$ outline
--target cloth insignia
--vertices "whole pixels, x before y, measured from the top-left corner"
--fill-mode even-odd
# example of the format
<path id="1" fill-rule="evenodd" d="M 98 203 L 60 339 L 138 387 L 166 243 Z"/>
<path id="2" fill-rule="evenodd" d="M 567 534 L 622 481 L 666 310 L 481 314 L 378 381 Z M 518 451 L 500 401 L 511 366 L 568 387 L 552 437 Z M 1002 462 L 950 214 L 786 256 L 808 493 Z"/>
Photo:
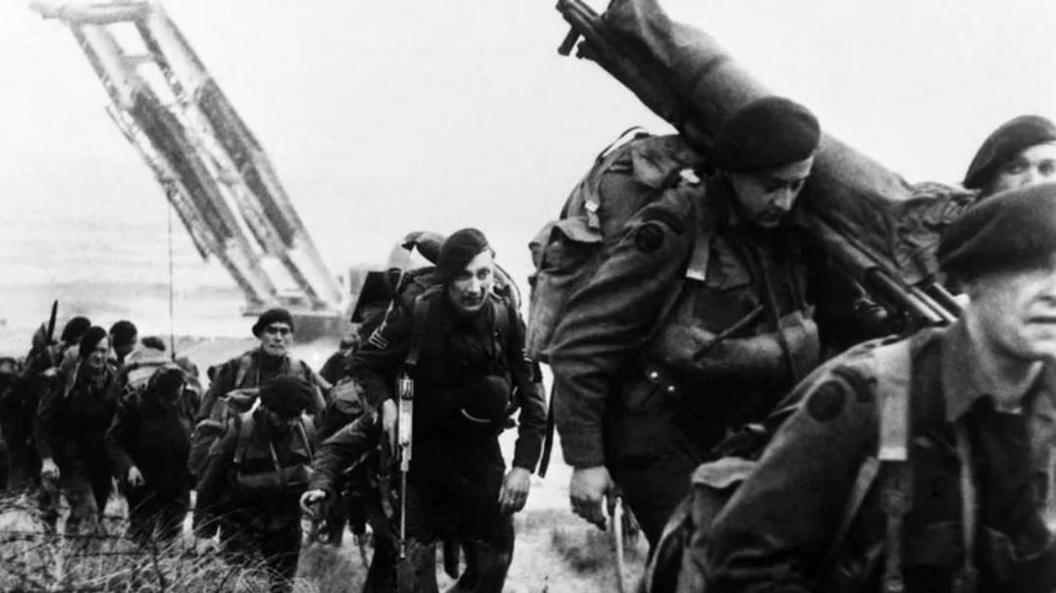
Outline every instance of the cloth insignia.
<path id="1" fill-rule="evenodd" d="M 838 417 L 843 408 L 845 397 L 844 391 L 836 382 L 830 381 L 819 386 L 809 398 L 807 405 L 807 410 L 811 417 L 820 422 L 828 422 Z"/>
<path id="2" fill-rule="evenodd" d="M 635 244 L 638 250 L 644 253 L 650 253 L 655 251 L 663 245 L 664 239 L 664 234 L 662 229 L 656 223 L 647 223 L 640 228 L 635 235 Z"/>

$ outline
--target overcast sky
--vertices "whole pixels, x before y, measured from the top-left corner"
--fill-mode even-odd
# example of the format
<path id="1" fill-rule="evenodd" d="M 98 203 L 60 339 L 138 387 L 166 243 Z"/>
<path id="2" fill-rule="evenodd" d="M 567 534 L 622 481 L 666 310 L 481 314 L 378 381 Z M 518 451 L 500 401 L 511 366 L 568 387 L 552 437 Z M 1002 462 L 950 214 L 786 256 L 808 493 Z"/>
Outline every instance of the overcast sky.
<path id="1" fill-rule="evenodd" d="M 269 154 L 304 221 L 335 273 L 348 264 L 383 260 L 391 243 L 411 228 L 429 228 L 445 232 L 472 224 L 491 234 L 501 260 L 520 272 L 528 268 L 527 240 L 558 210 L 567 192 L 602 147 L 628 126 L 639 123 L 661 132 L 667 128 L 593 63 L 559 57 L 554 50 L 568 30 L 549 0 L 434 0 L 367 2 L 336 0 L 177 0 L 165 6 Z M 1056 117 L 1056 3 L 1051 0 L 890 0 L 870 2 L 839 0 L 668 1 L 663 4 L 675 18 L 705 28 L 768 87 L 811 106 L 827 130 L 913 180 L 958 181 L 981 140 L 999 123 L 1024 112 Z M 42 20 L 18 1 L 0 2 L 0 204 L 8 225 L 67 229 L 61 221 L 84 220 L 84 228 L 54 234 L 57 246 L 91 237 L 116 243 L 113 221 L 164 230 L 166 212 L 162 193 L 144 163 L 103 112 L 107 99 L 69 32 L 57 22 Z M 0 237 L 0 265 L 16 246 Z M 41 262 L 62 277 L 64 260 Z"/>

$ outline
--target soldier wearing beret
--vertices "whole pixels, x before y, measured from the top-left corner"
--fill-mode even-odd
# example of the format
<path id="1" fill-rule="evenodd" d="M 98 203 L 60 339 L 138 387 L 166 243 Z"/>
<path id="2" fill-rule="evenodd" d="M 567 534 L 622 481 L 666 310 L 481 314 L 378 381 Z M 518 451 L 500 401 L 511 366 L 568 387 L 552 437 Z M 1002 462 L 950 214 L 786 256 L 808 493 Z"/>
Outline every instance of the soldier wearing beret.
<path id="1" fill-rule="evenodd" d="M 407 561 L 398 563 L 396 578 L 399 591 L 436 591 L 435 542 L 456 537 L 467 555 L 467 568 L 456 590 L 499 593 L 502 589 L 513 552 L 513 513 L 524 507 L 532 473 L 539 459 L 546 422 L 545 404 L 523 352 L 526 329 L 514 305 L 494 289 L 495 269 L 492 250 L 482 232 L 473 228 L 456 231 L 442 243 L 435 266 L 438 283 L 418 296 L 408 310 L 403 304 L 393 307 L 380 327 L 355 355 L 350 366 L 373 407 L 381 410 L 380 422 L 366 415 L 328 440 L 322 450 L 317 474 L 305 499 L 308 505 L 333 494 L 336 473 L 364 452 L 382 433 L 392 434 L 395 415 L 394 376 L 405 367 L 414 381 L 413 442 L 405 496 Z M 498 440 L 512 409 L 520 408 L 517 439 L 511 468 L 507 473 Z M 393 543 L 378 542 L 375 563 L 395 560 Z M 389 571 L 376 565 L 370 571 L 375 577 Z"/>
<path id="2" fill-rule="evenodd" d="M 303 361 L 290 356 L 288 350 L 292 344 L 295 327 L 293 318 L 287 310 L 282 308 L 273 308 L 262 313 L 252 328 L 253 335 L 261 342 L 258 347 L 224 363 L 217 368 L 211 384 L 204 396 L 197 415 L 199 421 L 210 418 L 217 400 L 235 390 L 256 390 L 265 382 L 278 376 L 290 376 L 304 379 L 316 387 L 308 405 L 309 413 L 318 419 L 325 408 L 324 393 L 331 389 L 329 385 Z"/>
<path id="3" fill-rule="evenodd" d="M 198 479 L 194 526 L 197 537 L 210 538 L 219 531 L 222 548 L 234 561 L 267 568 L 273 593 L 292 591 L 292 581 L 296 571 L 302 533 L 301 529 L 299 499 L 307 487 L 317 443 L 314 427 L 304 413 L 316 393 L 316 387 L 303 379 L 290 376 L 279 376 L 265 382 L 260 389 L 260 406 L 229 421 L 225 434 L 211 449 L 204 469 Z"/>
<path id="4" fill-rule="evenodd" d="M 755 469 L 716 519 L 702 565 L 709 570 L 709 591 L 738 592 L 871 591 L 942 592 L 1044 592 L 1056 590 L 1056 544 L 1040 513 L 1048 481 L 1046 460 L 1056 429 L 1056 185 L 1044 184 L 997 194 L 973 207 L 946 229 L 938 253 L 943 271 L 964 284 L 971 299 L 960 320 L 947 329 L 929 328 L 899 343 L 866 343 L 832 360 L 796 389 L 802 402 L 782 426 Z M 860 481 L 869 458 L 881 459 L 877 478 Z M 901 400 L 877 384 L 902 385 Z M 890 444 L 901 444 L 904 454 L 895 456 Z"/>
<path id="5" fill-rule="evenodd" d="M 1022 115 L 1002 124 L 983 142 L 969 166 L 963 184 L 968 189 L 980 190 L 983 197 L 1007 190 L 1048 181 L 1056 181 L 1056 125 L 1046 118 L 1034 115 Z"/>
<path id="6" fill-rule="evenodd" d="M 604 525 L 601 503 L 618 485 L 651 543 L 655 543 L 669 514 L 688 490 L 690 474 L 729 430 L 764 416 L 801 379 L 818 364 L 820 350 L 818 320 L 850 313 L 860 292 L 835 274 L 822 277 L 823 257 L 796 222 L 795 203 L 811 171 L 820 133 L 818 121 L 805 107 L 783 98 L 766 96 L 731 114 L 721 125 L 712 148 L 716 172 L 701 182 L 687 169 L 681 184 L 665 191 L 657 201 L 645 207 L 625 225 L 620 239 L 587 285 L 572 296 L 555 334 L 550 359 L 555 381 L 555 415 L 566 462 L 575 467 L 569 488 L 573 511 L 589 521 Z"/>

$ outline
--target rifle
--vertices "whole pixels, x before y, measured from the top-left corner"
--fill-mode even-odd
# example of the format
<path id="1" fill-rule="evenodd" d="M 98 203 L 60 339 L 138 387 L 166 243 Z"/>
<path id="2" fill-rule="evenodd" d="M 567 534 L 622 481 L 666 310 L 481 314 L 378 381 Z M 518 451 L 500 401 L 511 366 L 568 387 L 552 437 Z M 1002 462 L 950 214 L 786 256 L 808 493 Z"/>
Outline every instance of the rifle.
<path id="1" fill-rule="evenodd" d="M 56 326 L 57 316 L 58 301 L 57 299 L 53 301 L 45 334 L 45 347 L 52 343 Z"/>
<path id="2" fill-rule="evenodd" d="M 412 452 L 413 414 L 414 382 L 406 372 L 401 372 L 397 380 L 397 433 L 396 450 L 400 475 L 399 498 L 400 509 L 399 520 L 399 559 L 403 561 L 406 557 L 407 493 L 407 479 Z"/>
<path id="3" fill-rule="evenodd" d="M 671 124 L 692 143 L 707 152 L 720 117 L 754 98 L 766 94 L 765 89 L 732 62 L 719 46 L 702 33 L 699 46 L 678 51 L 694 52 L 698 55 L 680 54 L 680 59 L 697 58 L 703 65 L 693 72 L 698 76 L 688 97 L 680 94 L 663 64 L 640 39 L 629 39 L 581 0 L 558 0 L 556 8 L 572 28 L 557 50 L 566 57 L 577 48 L 577 57 L 594 61 L 642 100 L 647 107 Z M 927 275 L 917 285 L 905 280 L 893 258 L 881 255 L 876 248 L 867 246 L 840 222 L 840 216 L 807 202 L 810 227 L 830 255 L 888 310 L 906 314 L 918 325 L 945 325 L 956 319 L 961 308 L 952 295 Z M 890 203 L 908 195 L 892 196 L 885 192 L 910 192 L 902 180 L 835 139 L 825 136 L 815 164 L 815 177 L 823 177 L 815 184 L 823 191 L 838 193 L 840 199 L 864 199 L 886 198 Z M 625 0 L 613 0 L 610 10 L 618 4 L 641 13 L 662 14 L 651 0 L 633 3 Z M 868 173 L 884 173 L 884 183 L 856 182 L 860 178 L 868 178 Z M 668 22 L 659 24 L 648 32 L 654 35 L 666 25 L 668 34 L 677 26 Z M 688 28 L 679 28 L 680 42 L 685 43 Z M 705 98 L 711 102 L 704 106 L 701 89 L 711 91 Z M 887 229 L 878 228 L 876 233 L 882 235 Z"/>

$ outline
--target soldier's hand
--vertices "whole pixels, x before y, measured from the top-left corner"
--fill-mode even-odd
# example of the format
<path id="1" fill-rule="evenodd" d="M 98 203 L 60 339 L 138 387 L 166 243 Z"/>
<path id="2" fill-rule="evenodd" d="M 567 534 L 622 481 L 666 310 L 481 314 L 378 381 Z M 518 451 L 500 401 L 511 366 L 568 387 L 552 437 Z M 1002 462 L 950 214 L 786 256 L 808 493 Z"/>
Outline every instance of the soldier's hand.
<path id="1" fill-rule="evenodd" d="M 134 466 L 129 468 L 127 475 L 127 482 L 130 487 L 137 488 L 144 485 L 145 481 L 138 467 Z"/>
<path id="2" fill-rule="evenodd" d="M 500 509 L 503 514 L 511 514 L 520 511 L 525 505 L 530 487 L 531 475 L 527 469 L 515 467 L 505 476 L 499 495 L 499 501 Z"/>
<path id="3" fill-rule="evenodd" d="M 611 506 L 614 502 L 615 485 L 608 470 L 603 466 L 575 468 L 571 478 L 569 489 L 570 500 L 573 512 L 601 529 L 605 529 L 605 514 L 602 508 L 602 501 Z"/>
<path id="4" fill-rule="evenodd" d="M 43 460 L 42 463 L 40 473 L 41 478 L 46 481 L 57 481 L 60 477 L 60 471 L 53 459 L 49 457 Z"/>
<path id="5" fill-rule="evenodd" d="M 324 490 L 318 489 L 305 491 L 300 498 L 300 507 L 304 513 L 315 516 L 317 509 L 313 508 L 327 498 L 327 494 Z"/>
<path id="6" fill-rule="evenodd" d="M 398 412 L 396 402 L 390 399 L 386 399 L 382 404 L 381 409 L 381 417 L 383 432 L 389 439 L 390 451 L 396 451 L 398 434 L 396 426 L 398 418 Z"/>

